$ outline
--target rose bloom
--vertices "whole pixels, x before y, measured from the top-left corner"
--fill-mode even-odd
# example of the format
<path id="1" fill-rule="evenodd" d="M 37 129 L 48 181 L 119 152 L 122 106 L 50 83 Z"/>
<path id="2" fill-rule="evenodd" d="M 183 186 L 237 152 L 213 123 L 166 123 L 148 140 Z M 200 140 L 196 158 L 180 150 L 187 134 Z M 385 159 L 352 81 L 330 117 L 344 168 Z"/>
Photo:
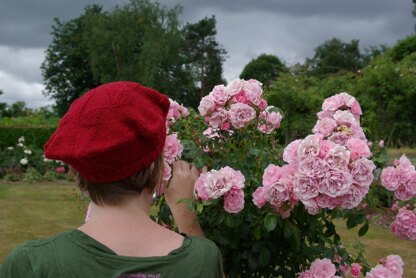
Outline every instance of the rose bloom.
<path id="1" fill-rule="evenodd" d="M 351 266 L 351 273 L 353 277 L 358 277 L 361 273 L 362 267 L 361 265 L 357 263 L 353 263 Z"/>
<path id="2" fill-rule="evenodd" d="M 316 178 L 320 178 L 324 177 L 326 173 L 329 169 L 329 166 L 326 161 L 318 157 L 308 157 L 300 162 L 298 168 L 299 172 L 305 175 Z"/>
<path id="3" fill-rule="evenodd" d="M 329 171 L 325 176 L 320 184 L 319 188 L 319 192 L 325 194 L 330 197 L 337 197 L 343 195 L 348 192 L 352 184 L 352 177 L 350 173 L 346 172 L 336 171 Z"/>
<path id="4" fill-rule="evenodd" d="M 366 278 L 400 278 L 398 277 L 393 275 L 390 270 L 385 267 L 381 265 L 378 265 L 372 269 L 371 270 L 371 271 L 367 273 Z"/>
<path id="5" fill-rule="evenodd" d="M 213 112 L 209 118 L 208 123 L 212 128 L 220 128 L 223 123 L 227 122 L 227 121 L 229 117 L 228 111 L 222 108 L 221 108 Z"/>
<path id="6" fill-rule="evenodd" d="M 329 259 L 325 258 L 326 259 L 318 259 L 316 260 L 311 264 L 310 271 L 314 276 L 312 277 L 320 277 L 324 278 L 326 277 L 331 278 L 329 277 L 334 277 L 336 270 L 335 266 Z"/>
<path id="7" fill-rule="evenodd" d="M 313 198 L 309 199 L 301 200 L 302 204 L 303 203 L 309 214 L 314 215 L 316 215 L 319 211 L 320 208 L 317 203 L 315 198 Z"/>
<path id="8" fill-rule="evenodd" d="M 336 111 L 333 117 L 338 125 L 345 125 L 349 127 L 356 125 L 359 125 L 359 123 L 355 117 L 350 111 L 346 110 L 340 110 Z"/>
<path id="9" fill-rule="evenodd" d="M 230 179 L 222 172 L 214 170 L 210 170 L 212 171 L 206 173 L 204 187 L 206 192 L 209 199 L 216 199 L 222 196 L 231 189 L 232 185 L 232 183 Z"/>
<path id="10" fill-rule="evenodd" d="M 260 99 L 258 106 L 259 109 L 262 110 L 266 109 L 268 105 L 266 100 L 264 99 Z"/>
<path id="11" fill-rule="evenodd" d="M 416 186 L 415 185 L 413 181 L 413 185 L 410 185 L 413 187 L 409 187 L 404 184 L 400 185 L 396 191 L 394 193 L 395 198 L 400 200 L 403 201 L 408 201 L 412 199 L 415 195 L 415 193 L 414 191 Z M 411 183 L 407 183 L 405 184 L 409 184 Z"/>
<path id="12" fill-rule="evenodd" d="M 356 138 L 351 138 L 346 142 L 346 146 L 351 152 L 351 158 L 352 160 L 356 160 L 362 157 L 368 158 L 371 157 L 371 152 L 366 142 L 360 139 Z"/>
<path id="13" fill-rule="evenodd" d="M 226 103 L 229 97 L 229 93 L 227 89 L 224 85 L 218 85 L 216 86 L 215 86 L 210 94 L 211 95 L 213 100 L 216 104 L 220 106 L 224 106 Z"/>
<path id="14" fill-rule="evenodd" d="M 337 126 L 337 123 L 331 118 L 323 118 L 318 120 L 314 128 L 313 127 L 313 132 L 317 132 L 321 134 L 326 137 L 327 136 L 329 136 Z"/>
<path id="15" fill-rule="evenodd" d="M 207 192 L 205 188 L 206 180 L 207 173 L 201 173 L 196 182 L 194 186 L 194 192 L 196 197 L 205 201 L 210 199 Z"/>
<path id="16" fill-rule="evenodd" d="M 399 177 L 397 169 L 394 167 L 390 166 L 385 168 L 384 168 L 381 174 L 381 181 L 383 186 L 387 189 L 391 191 L 393 191 L 397 190 L 400 185 Z"/>
<path id="17" fill-rule="evenodd" d="M 384 140 L 380 140 L 378 144 L 378 145 L 380 148 L 384 148 Z"/>
<path id="18" fill-rule="evenodd" d="M 402 155 L 402 156 L 399 160 L 399 164 L 397 168 L 399 175 L 400 181 L 401 179 L 403 183 L 404 182 L 412 177 L 412 176 L 415 172 L 415 168 L 412 164 L 410 160 L 405 156 L 407 155 Z"/>
<path id="19" fill-rule="evenodd" d="M 285 183 L 284 185 L 284 183 L 280 181 L 270 186 L 265 186 L 264 189 L 264 198 L 267 202 L 276 207 L 280 207 L 283 203 L 289 200 L 290 194 L 289 189 Z"/>
<path id="20" fill-rule="evenodd" d="M 248 80 L 250 81 L 245 82 L 244 87 L 245 94 L 248 100 L 253 104 L 257 106 L 258 105 L 259 105 L 262 93 L 261 84 L 262 83 L 255 81 L 257 80 L 252 81 Z"/>
<path id="21" fill-rule="evenodd" d="M 403 273 L 403 269 L 404 263 L 401 257 L 397 255 L 390 255 L 388 256 L 387 256 L 383 264 L 386 268 L 390 270 L 393 275 L 393 277 L 402 277 Z"/>
<path id="22" fill-rule="evenodd" d="M 280 166 L 275 166 L 277 165 L 270 164 L 264 171 L 263 177 L 262 180 L 262 184 L 265 186 L 270 186 L 275 183 L 279 181 L 282 176 L 282 170 Z"/>
<path id="23" fill-rule="evenodd" d="M 172 171 L 171 166 L 166 162 L 168 161 L 164 160 L 164 165 L 162 179 L 164 181 L 169 181 L 171 177 L 171 173 Z"/>
<path id="24" fill-rule="evenodd" d="M 299 139 L 292 142 L 288 145 L 286 147 L 284 150 L 283 156 L 283 160 L 288 163 L 296 165 L 298 162 L 298 156 L 297 151 L 299 146 L 302 141 L 303 140 Z"/>
<path id="25" fill-rule="evenodd" d="M 334 114 L 334 111 L 333 111 L 323 110 L 325 111 L 321 111 L 317 113 L 318 120 L 319 119 L 328 118 L 332 118 Z"/>
<path id="26" fill-rule="evenodd" d="M 304 139 L 302 140 L 297 149 L 298 159 L 304 159 L 308 157 L 315 157 L 319 155 L 319 153 L 320 141 L 318 137 L 314 135 L 309 135 Z"/>
<path id="27" fill-rule="evenodd" d="M 323 159 L 326 155 L 330 149 L 334 148 L 336 145 L 336 144 L 328 140 L 322 140 L 320 143 L 320 148 L 319 157 Z"/>
<path id="28" fill-rule="evenodd" d="M 230 106 L 229 112 L 231 123 L 234 127 L 238 129 L 242 128 L 246 126 L 256 117 L 256 113 L 254 109 L 251 107 L 245 104 L 241 103 L 235 103 Z"/>
<path id="29" fill-rule="evenodd" d="M 231 187 L 235 189 L 240 189 L 244 188 L 245 177 L 244 176 L 241 172 L 242 171 L 237 171 L 228 166 L 222 168 L 218 171 L 220 172 L 226 176 L 227 178 L 231 183 Z"/>
<path id="30" fill-rule="evenodd" d="M 200 112 L 201 116 L 205 116 L 210 114 L 215 110 L 216 106 L 216 105 L 211 95 L 207 95 L 202 98 L 199 106 L 198 107 L 198 111 Z"/>
<path id="31" fill-rule="evenodd" d="M 344 133 L 342 132 L 336 132 L 334 133 L 327 139 L 337 144 L 341 145 L 345 145 L 348 140 L 350 137 Z"/>
<path id="32" fill-rule="evenodd" d="M 351 111 L 354 115 L 358 115 L 358 116 L 362 114 L 362 110 L 360 104 L 359 105 L 358 101 L 355 100 L 352 105 L 351 107 Z"/>
<path id="33" fill-rule="evenodd" d="M 343 170 L 341 171 L 347 170 L 349 161 L 350 159 L 350 152 L 343 146 L 339 145 L 335 145 L 333 148 L 328 151 L 325 157 L 325 160 L 329 168 L 336 170 Z"/>
<path id="34" fill-rule="evenodd" d="M 342 202 L 341 206 L 342 208 L 351 209 L 358 207 L 364 197 L 368 192 L 369 187 L 367 187 L 364 191 L 363 188 L 358 185 L 353 183 L 350 188 L 348 192 L 341 197 L 342 198 Z"/>
<path id="35" fill-rule="evenodd" d="M 322 110 L 327 111 L 335 111 L 344 105 L 344 101 L 342 99 L 339 94 L 332 96 L 324 100 L 322 107 Z"/>
<path id="36" fill-rule="evenodd" d="M 264 187 L 260 186 L 262 187 L 258 187 L 253 194 L 253 202 L 258 208 L 262 208 L 267 202 L 264 197 Z"/>
<path id="37" fill-rule="evenodd" d="M 229 83 L 227 87 L 228 93 L 229 91 L 230 96 L 232 96 L 239 93 L 239 92 L 243 90 L 243 87 L 245 83 L 245 81 L 237 78 Z"/>
<path id="38" fill-rule="evenodd" d="M 244 193 L 242 189 L 237 189 L 233 188 L 227 192 L 224 196 L 224 210 L 230 213 L 237 213 L 241 211 L 244 207 Z"/>
<path id="39" fill-rule="evenodd" d="M 166 138 L 164 149 L 164 156 L 166 160 L 170 164 L 174 162 L 176 158 L 180 158 L 183 150 L 183 147 L 178 138 L 177 133 L 169 135 Z"/>
<path id="40" fill-rule="evenodd" d="M 302 201 L 303 200 L 307 200 L 316 197 L 319 193 L 318 189 L 320 180 L 319 179 L 304 175 L 299 174 L 295 176 L 295 182 L 293 190 L 297 198 Z"/>
<path id="41" fill-rule="evenodd" d="M 370 185 L 374 179 L 373 171 L 377 168 L 373 161 L 369 160 L 365 158 L 362 158 L 355 161 L 351 170 L 351 173 L 353 177 L 353 182 L 354 182 L 362 186 L 370 186 Z"/>

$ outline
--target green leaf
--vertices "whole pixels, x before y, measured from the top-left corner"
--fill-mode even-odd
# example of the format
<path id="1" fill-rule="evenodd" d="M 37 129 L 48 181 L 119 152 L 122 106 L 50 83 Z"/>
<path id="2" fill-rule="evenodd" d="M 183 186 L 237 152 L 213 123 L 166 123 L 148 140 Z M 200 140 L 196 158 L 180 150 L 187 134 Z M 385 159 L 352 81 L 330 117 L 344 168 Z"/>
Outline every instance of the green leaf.
<path id="1" fill-rule="evenodd" d="M 267 231 L 269 232 L 273 231 L 276 227 L 277 223 L 276 216 L 270 214 L 266 216 L 264 220 L 264 225 Z"/>
<path id="2" fill-rule="evenodd" d="M 367 232 L 369 228 L 369 226 L 368 221 L 359 229 L 358 234 L 360 237 L 365 235 Z"/>
<path id="3" fill-rule="evenodd" d="M 260 253 L 259 260 L 259 264 L 263 266 L 268 265 L 270 261 L 271 257 L 271 253 L 267 248 L 263 248 Z"/>
<path id="4" fill-rule="evenodd" d="M 260 227 L 259 225 L 255 227 L 253 233 L 253 235 L 256 240 L 259 240 L 261 237 L 261 225 Z"/>
<path id="5" fill-rule="evenodd" d="M 256 148 L 250 148 L 249 150 L 249 154 L 253 156 L 258 156 L 261 152 L 261 150 Z"/>
<path id="6" fill-rule="evenodd" d="M 235 218 L 229 215 L 227 215 L 225 219 L 225 222 L 226 226 L 230 227 L 231 228 L 235 228 L 237 227 L 239 223 L 234 219 Z"/>
<path id="7" fill-rule="evenodd" d="M 197 213 L 200 214 L 202 213 L 204 206 L 204 204 L 200 203 L 198 203 L 197 206 Z"/>

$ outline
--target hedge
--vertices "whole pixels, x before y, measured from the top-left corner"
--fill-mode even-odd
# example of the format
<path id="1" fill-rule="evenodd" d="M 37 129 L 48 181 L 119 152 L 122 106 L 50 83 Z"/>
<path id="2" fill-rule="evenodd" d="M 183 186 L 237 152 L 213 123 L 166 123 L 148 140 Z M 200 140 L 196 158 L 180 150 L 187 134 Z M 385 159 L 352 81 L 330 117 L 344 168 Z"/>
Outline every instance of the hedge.
<path id="1" fill-rule="evenodd" d="M 55 131 L 56 127 L 52 126 L 34 127 L 0 127 L 0 150 L 11 146 L 15 147 L 17 143 L 18 137 L 25 136 L 25 145 L 30 146 L 41 149 L 43 149 L 43 146 L 54 131 Z"/>

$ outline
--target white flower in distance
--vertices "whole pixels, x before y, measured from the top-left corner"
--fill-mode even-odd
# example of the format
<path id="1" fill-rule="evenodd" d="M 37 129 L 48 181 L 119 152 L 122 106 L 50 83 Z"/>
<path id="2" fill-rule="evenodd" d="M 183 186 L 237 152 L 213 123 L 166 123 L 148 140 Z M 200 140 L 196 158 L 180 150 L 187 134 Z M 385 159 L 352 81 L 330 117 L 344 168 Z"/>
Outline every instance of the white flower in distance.
<path id="1" fill-rule="evenodd" d="M 15 149 L 11 146 L 6 149 L 10 150 L 14 150 Z"/>
<path id="2" fill-rule="evenodd" d="M 18 142 L 21 143 L 23 143 L 25 140 L 24 136 L 20 136 L 22 137 L 18 138 Z"/>
<path id="3" fill-rule="evenodd" d="M 18 147 L 22 147 L 23 149 L 24 145 L 22 143 L 18 143 L 17 145 Z"/>
<path id="4" fill-rule="evenodd" d="M 20 164 L 25 165 L 29 164 L 28 163 L 28 162 L 27 158 L 23 158 L 20 160 Z"/>
<path id="5" fill-rule="evenodd" d="M 25 152 L 23 153 L 30 155 L 32 154 L 32 151 L 27 149 L 23 151 Z"/>

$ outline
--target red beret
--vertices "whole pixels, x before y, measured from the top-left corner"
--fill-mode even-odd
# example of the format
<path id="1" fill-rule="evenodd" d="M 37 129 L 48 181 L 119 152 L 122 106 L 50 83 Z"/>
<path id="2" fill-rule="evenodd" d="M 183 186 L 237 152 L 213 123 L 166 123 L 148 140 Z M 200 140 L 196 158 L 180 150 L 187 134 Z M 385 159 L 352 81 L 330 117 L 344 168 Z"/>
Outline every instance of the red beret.
<path id="1" fill-rule="evenodd" d="M 111 82 L 91 90 L 74 102 L 61 120 L 57 129 L 52 135 L 44 147 L 45 157 L 66 162 L 78 171 L 80 175 L 90 182 L 95 183 L 104 183 L 117 181 L 129 177 L 150 166 L 158 157 L 162 153 L 166 137 L 166 129 L 165 120 L 170 106 L 169 99 L 164 95 L 152 89 L 133 82 Z"/>

